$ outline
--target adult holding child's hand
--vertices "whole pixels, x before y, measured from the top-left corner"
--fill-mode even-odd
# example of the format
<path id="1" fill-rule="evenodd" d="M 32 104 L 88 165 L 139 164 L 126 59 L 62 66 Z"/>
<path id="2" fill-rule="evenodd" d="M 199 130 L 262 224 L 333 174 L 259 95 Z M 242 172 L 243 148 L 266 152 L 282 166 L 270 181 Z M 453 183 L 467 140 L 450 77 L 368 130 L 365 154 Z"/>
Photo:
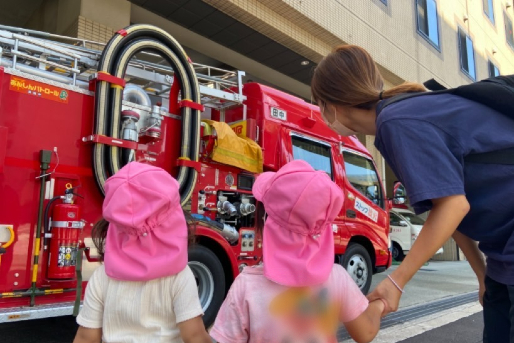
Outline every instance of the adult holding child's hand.
<path id="1" fill-rule="evenodd" d="M 414 275 L 449 238 L 453 237 L 465 255 L 477 277 L 479 288 L 478 300 L 484 305 L 484 342 L 510 342 L 511 323 L 514 323 L 514 299 L 508 296 L 514 293 L 514 179 L 514 125 L 512 103 L 501 99 L 510 97 L 497 95 L 503 92 L 514 92 L 514 75 L 495 80 L 506 83 L 485 82 L 460 88 L 458 93 L 451 92 L 428 94 L 422 84 L 406 83 L 384 90 L 384 82 L 374 61 L 366 51 L 358 46 L 346 45 L 336 48 L 319 63 L 314 72 L 311 85 L 313 99 L 318 103 L 322 117 L 331 128 L 344 137 L 358 133 L 375 136 L 375 145 L 406 189 L 416 214 L 431 211 L 422 230 L 402 264 L 385 279 L 368 296 L 369 300 L 382 299 L 386 304 L 385 313 L 397 311 L 404 287 Z M 487 257 L 487 268 L 484 260 L 482 253 Z"/>

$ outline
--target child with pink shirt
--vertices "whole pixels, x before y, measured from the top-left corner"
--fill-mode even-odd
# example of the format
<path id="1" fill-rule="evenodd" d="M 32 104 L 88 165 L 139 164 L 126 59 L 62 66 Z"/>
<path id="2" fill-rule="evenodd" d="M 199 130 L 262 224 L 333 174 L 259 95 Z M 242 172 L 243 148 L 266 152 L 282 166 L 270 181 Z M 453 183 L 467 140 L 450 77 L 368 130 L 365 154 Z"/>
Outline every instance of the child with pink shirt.
<path id="1" fill-rule="evenodd" d="M 257 200 L 263 203 L 268 216 L 264 225 L 263 240 L 264 265 L 245 268 L 234 282 L 220 310 L 210 334 L 217 342 L 224 343 L 270 342 L 287 343 L 336 343 L 338 326 L 342 323 L 356 342 L 370 342 L 377 334 L 384 305 L 380 300 L 369 302 L 343 267 L 334 263 L 334 242 L 331 224 L 342 208 L 344 197 L 342 190 L 322 171 L 316 171 L 306 162 L 298 160 L 289 163 L 276 172 L 267 172 L 260 175 L 253 186 L 253 193 Z"/>

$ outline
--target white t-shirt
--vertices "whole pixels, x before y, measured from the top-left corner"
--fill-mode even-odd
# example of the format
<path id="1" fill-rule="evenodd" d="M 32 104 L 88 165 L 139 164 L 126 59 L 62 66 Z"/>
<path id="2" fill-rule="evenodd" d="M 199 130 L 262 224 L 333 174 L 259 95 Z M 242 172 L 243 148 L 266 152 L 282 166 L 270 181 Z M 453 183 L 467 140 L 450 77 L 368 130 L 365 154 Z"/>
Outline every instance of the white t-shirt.
<path id="1" fill-rule="evenodd" d="M 87 328 L 102 328 L 103 334 L 103 342 L 125 342 L 130 343 L 149 342 L 182 342 L 177 324 L 203 314 L 198 295 L 196 282 L 192 272 L 188 266 L 178 274 L 144 282 L 121 281 L 110 278 L 106 275 L 104 265 L 96 269 L 88 283 L 84 300 L 83 308 L 77 318 L 77 324 Z"/>

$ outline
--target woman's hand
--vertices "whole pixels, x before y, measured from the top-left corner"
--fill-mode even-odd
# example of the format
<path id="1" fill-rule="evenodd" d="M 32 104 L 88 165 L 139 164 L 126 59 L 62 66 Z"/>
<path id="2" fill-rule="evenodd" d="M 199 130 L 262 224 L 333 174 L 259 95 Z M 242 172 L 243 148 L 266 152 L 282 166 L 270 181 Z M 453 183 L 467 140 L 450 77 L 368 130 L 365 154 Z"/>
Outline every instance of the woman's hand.
<path id="1" fill-rule="evenodd" d="M 370 302 L 379 299 L 383 299 L 386 304 L 382 317 L 389 313 L 397 311 L 402 293 L 396 287 L 389 279 L 385 279 L 377 285 L 377 286 L 367 297 Z"/>
<path id="2" fill-rule="evenodd" d="M 479 301 L 483 308 L 483 300 L 486 289 L 485 285 L 484 280 L 480 281 L 479 282 Z"/>

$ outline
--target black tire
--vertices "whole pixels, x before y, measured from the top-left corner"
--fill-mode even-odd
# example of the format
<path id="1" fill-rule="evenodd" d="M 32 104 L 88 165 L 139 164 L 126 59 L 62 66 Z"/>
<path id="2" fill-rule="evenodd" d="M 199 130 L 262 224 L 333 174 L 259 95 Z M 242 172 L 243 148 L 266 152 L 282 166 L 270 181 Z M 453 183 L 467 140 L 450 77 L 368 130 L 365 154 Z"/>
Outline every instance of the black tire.
<path id="1" fill-rule="evenodd" d="M 207 329 L 213 324 L 217 314 L 223 302 L 225 295 L 225 275 L 223 267 L 217 256 L 209 249 L 200 245 L 191 247 L 188 254 L 189 258 L 189 266 L 193 272 L 197 283 L 200 300 L 204 312 L 203 321 Z"/>
<path id="2" fill-rule="evenodd" d="M 371 285 L 373 271 L 370 257 L 368 252 L 362 245 L 355 243 L 351 243 L 347 248 L 341 265 L 345 268 L 364 294 L 367 294 Z"/>
<path id="3" fill-rule="evenodd" d="M 404 254 L 403 250 L 397 242 L 393 242 L 392 255 L 392 257 L 395 261 L 400 262 L 405 258 L 405 254 Z"/>

